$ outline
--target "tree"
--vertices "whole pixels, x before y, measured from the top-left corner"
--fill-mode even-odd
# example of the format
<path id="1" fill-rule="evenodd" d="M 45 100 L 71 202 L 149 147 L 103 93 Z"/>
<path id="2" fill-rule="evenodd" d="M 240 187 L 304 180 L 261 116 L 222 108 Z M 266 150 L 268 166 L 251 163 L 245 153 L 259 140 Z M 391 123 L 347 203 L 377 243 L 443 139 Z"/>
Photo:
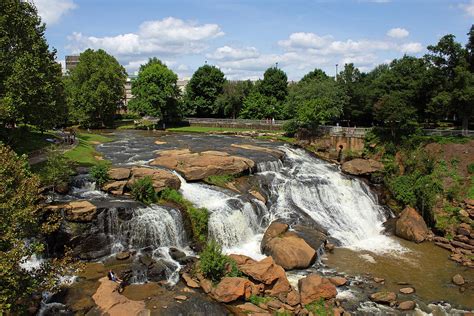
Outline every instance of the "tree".
<path id="1" fill-rule="evenodd" d="M 260 93 L 268 97 L 273 97 L 279 102 L 283 102 L 288 94 L 288 79 L 286 73 L 282 70 L 276 67 L 272 67 L 265 70 L 264 77 L 259 87 Z"/>
<path id="2" fill-rule="evenodd" d="M 431 74 L 436 78 L 436 83 L 431 101 L 431 108 L 437 107 L 444 110 L 438 113 L 444 115 L 456 115 L 461 118 L 463 131 L 467 131 L 470 118 L 473 114 L 472 89 L 472 72 L 469 70 L 470 66 L 468 62 L 469 58 L 469 49 L 464 49 L 459 42 L 455 42 L 455 35 L 445 35 L 435 46 L 431 45 L 427 48 L 431 52 L 424 57 L 429 62 Z"/>
<path id="3" fill-rule="evenodd" d="M 474 72 L 474 24 L 473 24 L 470 29 L 469 33 L 467 34 L 468 36 L 468 41 L 466 45 L 466 47 L 468 54 L 468 60 L 470 67 L 470 71 L 473 72 Z"/>
<path id="4" fill-rule="evenodd" d="M 178 100 L 180 91 L 177 85 L 178 76 L 157 58 L 151 58 L 146 65 L 141 65 L 139 71 L 137 78 L 132 83 L 132 93 L 134 97 L 130 102 L 128 106 L 129 110 L 144 115 L 159 117 L 163 120 L 167 121 L 174 120 L 181 115 Z"/>
<path id="5" fill-rule="evenodd" d="M 41 176 L 42 184 L 48 185 L 52 185 L 54 191 L 61 187 L 68 187 L 69 181 L 74 172 L 70 162 L 58 149 L 52 147 L 48 149 L 47 156 L 47 161 Z"/>
<path id="6" fill-rule="evenodd" d="M 36 266 L 29 266 L 25 264 L 27 260 L 36 256 L 41 256 L 45 248 L 42 235 L 50 233 L 59 227 L 58 217 L 52 216 L 40 207 L 38 195 L 39 179 L 29 171 L 26 157 L 19 157 L 9 148 L 0 144 L 0 196 L 0 215 L 2 219 L 0 223 L 0 285 L 0 313 L 23 314 L 28 306 L 28 297 L 34 293 L 40 293 L 46 290 L 53 291 L 60 284 L 60 276 L 66 274 L 77 268 L 76 264 L 71 264 L 70 256 L 66 255 L 63 259 L 45 260 Z"/>
<path id="7" fill-rule="evenodd" d="M 322 79 L 318 76 L 311 79 L 301 81 L 292 88 L 287 100 L 287 108 L 292 110 L 295 114 L 295 120 L 298 126 L 314 129 L 320 124 L 324 124 L 340 116 L 344 107 L 348 100 L 348 98 L 343 91 L 332 78 Z"/>
<path id="8" fill-rule="evenodd" d="M 222 94 L 220 94 L 216 100 L 216 107 L 218 110 L 218 115 L 221 117 L 231 117 L 235 119 L 238 115 L 243 105 L 244 100 L 249 94 L 253 89 L 253 85 L 251 81 L 247 80 L 248 81 L 227 81 L 224 85 Z"/>
<path id="9" fill-rule="evenodd" d="M 206 64 L 206 65 L 200 67 L 193 75 L 186 87 L 186 92 L 185 101 L 188 113 L 200 117 L 208 117 L 217 113 L 218 111 L 215 103 L 218 96 L 222 93 L 226 80 L 223 73 L 218 67 L 212 66 Z"/>
<path id="10" fill-rule="evenodd" d="M 249 119 L 262 119 L 274 117 L 277 110 L 278 102 L 275 97 L 269 97 L 262 94 L 255 89 L 244 99 L 239 116 L 240 118 Z"/>
<path id="11" fill-rule="evenodd" d="M 5 127 L 5 124 L 24 123 L 35 125 L 42 131 L 64 122 L 66 115 L 65 97 L 63 91 L 61 67 L 55 60 L 56 50 L 50 51 L 44 35 L 45 27 L 38 15 L 35 7 L 28 1 L 5 0 L 0 2 L 0 124 Z"/>
<path id="12" fill-rule="evenodd" d="M 114 116 L 124 96 L 124 86 L 126 78 L 126 73 L 124 69 L 113 56 L 100 49 L 96 51 L 88 49 L 80 54 L 78 64 L 70 73 L 66 81 L 66 86 L 68 105 L 71 118 L 74 122 L 86 127 L 104 127 L 110 125 L 113 121 Z"/>
<path id="13" fill-rule="evenodd" d="M 329 79 L 329 76 L 322 70 L 317 68 L 303 76 L 303 78 L 299 81 L 323 80 Z"/>

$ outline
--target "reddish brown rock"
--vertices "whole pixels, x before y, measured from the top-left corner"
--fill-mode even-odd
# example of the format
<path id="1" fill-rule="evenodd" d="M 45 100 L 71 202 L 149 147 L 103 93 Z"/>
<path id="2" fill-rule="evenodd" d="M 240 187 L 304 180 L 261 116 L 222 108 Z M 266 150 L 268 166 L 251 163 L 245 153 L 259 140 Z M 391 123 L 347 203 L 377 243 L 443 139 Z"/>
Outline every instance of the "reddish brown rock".
<path id="1" fill-rule="evenodd" d="M 286 303 L 291 306 L 295 306 L 299 304 L 300 302 L 300 296 L 299 292 L 293 290 L 289 292 L 286 298 Z"/>
<path id="2" fill-rule="evenodd" d="M 91 203 L 87 201 L 72 201 L 62 206 L 65 212 L 66 218 L 67 220 L 77 222 L 88 222 L 92 221 L 95 217 L 97 212 L 97 207 Z"/>
<path id="3" fill-rule="evenodd" d="M 108 173 L 109 179 L 118 181 L 121 180 L 127 180 L 130 176 L 130 169 L 126 168 L 111 168 Z"/>
<path id="4" fill-rule="evenodd" d="M 341 286 L 345 285 L 347 283 L 347 279 L 343 277 L 332 277 L 328 279 L 330 280 L 330 282 L 334 284 L 334 285 L 338 287 Z"/>
<path id="5" fill-rule="evenodd" d="M 400 293 L 405 294 L 411 294 L 415 292 L 415 289 L 411 287 L 407 287 L 405 288 L 401 288 L 399 291 Z"/>
<path id="6" fill-rule="evenodd" d="M 456 274 L 456 275 L 452 277 L 452 281 L 455 285 L 459 285 L 460 286 L 465 284 L 465 280 L 464 279 L 460 274 Z"/>
<path id="7" fill-rule="evenodd" d="M 154 160 L 151 164 L 152 165 L 162 166 L 166 168 L 175 170 L 182 174 L 185 179 L 189 181 L 196 180 L 201 180 L 207 177 L 215 175 L 237 175 L 253 169 L 255 164 L 252 160 L 237 156 L 232 156 L 224 152 L 210 151 L 199 153 L 192 153 L 188 150 L 168 150 L 159 152 L 159 157 Z"/>
<path id="8" fill-rule="evenodd" d="M 125 181 L 116 181 L 108 182 L 102 186 L 102 189 L 105 191 L 115 195 L 123 195 L 125 187 L 127 183 L 127 180 L 123 180 Z"/>
<path id="9" fill-rule="evenodd" d="M 256 261 L 249 257 L 244 255 L 234 254 L 230 254 L 229 257 L 235 261 L 238 266 L 249 263 L 252 263 Z"/>
<path id="10" fill-rule="evenodd" d="M 378 303 L 385 304 L 389 304 L 397 300 L 397 295 L 393 292 L 388 292 L 384 291 L 382 292 L 377 292 L 370 295 L 370 299 L 375 302 Z"/>
<path id="11" fill-rule="evenodd" d="M 288 231 L 289 227 L 287 224 L 276 221 L 273 221 L 266 230 L 262 239 L 261 244 L 261 251 L 263 252 L 268 242 L 275 237 L 283 235 L 284 233 Z"/>
<path id="12" fill-rule="evenodd" d="M 258 262 L 252 262 L 239 266 L 239 268 L 244 274 L 249 276 L 258 281 L 263 283 L 267 285 L 272 285 L 271 289 L 267 290 L 270 295 L 277 295 L 283 292 L 287 292 L 291 290 L 291 285 L 290 285 L 286 276 L 285 270 L 280 266 L 275 263 L 272 257 L 268 257 Z"/>
<path id="13" fill-rule="evenodd" d="M 419 243 L 425 240 L 428 234 L 428 229 L 423 219 L 416 210 L 410 207 L 406 207 L 400 215 L 396 223 L 396 235 L 402 238 Z"/>
<path id="14" fill-rule="evenodd" d="M 134 167 L 131 171 L 131 177 L 128 181 L 127 186 L 129 187 L 137 180 L 144 177 L 151 177 L 155 191 L 159 192 L 166 188 L 172 188 L 178 190 L 180 187 L 181 182 L 177 176 L 171 172 L 166 170 L 141 167 Z"/>
<path id="15" fill-rule="evenodd" d="M 471 230 L 471 228 L 469 224 L 465 223 L 461 223 L 458 227 L 457 230 L 457 234 L 466 236 L 470 236 Z"/>
<path id="16" fill-rule="evenodd" d="M 255 285 L 250 281 L 248 279 L 236 277 L 224 277 L 211 292 L 212 297 L 218 301 L 226 303 L 234 301 L 240 298 L 245 297 L 246 289 L 251 287 Z"/>
<path id="17" fill-rule="evenodd" d="M 258 314 L 266 314 L 270 315 L 267 311 L 251 303 L 248 302 L 244 304 L 237 305 L 237 308 L 241 309 L 245 314 L 255 315 Z"/>
<path id="18" fill-rule="evenodd" d="M 316 300 L 323 299 L 330 299 L 336 297 L 337 293 L 336 287 L 327 279 L 323 278 L 316 274 L 311 274 L 306 277 L 299 280 L 298 285 L 300 294 L 301 304 L 305 305 L 310 303 Z"/>
<path id="19" fill-rule="evenodd" d="M 456 249 L 452 246 L 452 245 L 444 243 L 439 242 L 435 242 L 435 246 L 436 245 L 440 247 L 448 250 L 452 252 Z"/>
<path id="20" fill-rule="evenodd" d="M 191 288 L 198 288 L 200 287 L 199 283 L 192 279 L 192 277 L 187 273 L 183 273 L 182 276 L 187 286 Z"/>
<path id="21" fill-rule="evenodd" d="M 384 166 L 381 162 L 371 159 L 362 159 L 358 158 L 342 163 L 342 171 L 349 174 L 354 175 L 366 175 L 383 170 Z"/>
<path id="22" fill-rule="evenodd" d="M 404 301 L 400 303 L 399 302 L 398 308 L 401 310 L 407 311 L 408 310 L 412 310 L 416 307 L 416 303 L 413 301 Z"/>

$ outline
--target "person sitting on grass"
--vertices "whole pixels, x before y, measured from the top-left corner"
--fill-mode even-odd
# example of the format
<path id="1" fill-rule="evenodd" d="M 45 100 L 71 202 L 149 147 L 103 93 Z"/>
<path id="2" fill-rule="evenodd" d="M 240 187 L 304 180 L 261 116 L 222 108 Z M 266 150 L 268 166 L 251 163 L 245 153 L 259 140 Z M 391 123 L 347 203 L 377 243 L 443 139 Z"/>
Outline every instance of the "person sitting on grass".
<path id="1" fill-rule="evenodd" d="M 122 280 L 116 276 L 116 274 L 111 270 L 109 270 L 108 275 L 109 280 L 110 280 L 119 284 L 123 283 L 122 282 Z"/>

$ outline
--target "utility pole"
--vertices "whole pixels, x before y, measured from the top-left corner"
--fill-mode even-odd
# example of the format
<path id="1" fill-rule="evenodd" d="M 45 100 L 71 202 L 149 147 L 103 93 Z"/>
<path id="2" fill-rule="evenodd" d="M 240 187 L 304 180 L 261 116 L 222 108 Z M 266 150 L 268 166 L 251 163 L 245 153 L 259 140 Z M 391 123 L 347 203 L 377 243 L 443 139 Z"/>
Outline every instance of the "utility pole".
<path id="1" fill-rule="evenodd" d="M 275 68 L 278 68 L 278 62 L 275 63 Z"/>
<path id="2" fill-rule="evenodd" d="M 338 70 L 338 64 L 335 65 L 336 71 L 335 78 L 337 82 Z"/>

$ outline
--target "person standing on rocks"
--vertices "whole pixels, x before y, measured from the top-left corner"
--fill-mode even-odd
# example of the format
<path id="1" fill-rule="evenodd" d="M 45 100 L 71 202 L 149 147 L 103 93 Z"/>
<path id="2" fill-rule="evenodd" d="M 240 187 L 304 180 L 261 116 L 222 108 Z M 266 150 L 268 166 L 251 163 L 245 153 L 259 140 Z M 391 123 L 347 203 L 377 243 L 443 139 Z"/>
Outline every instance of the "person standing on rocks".
<path id="1" fill-rule="evenodd" d="M 111 270 L 109 270 L 108 275 L 109 280 L 110 280 L 119 284 L 120 284 L 124 281 L 122 280 L 116 276 L 116 274 Z"/>

